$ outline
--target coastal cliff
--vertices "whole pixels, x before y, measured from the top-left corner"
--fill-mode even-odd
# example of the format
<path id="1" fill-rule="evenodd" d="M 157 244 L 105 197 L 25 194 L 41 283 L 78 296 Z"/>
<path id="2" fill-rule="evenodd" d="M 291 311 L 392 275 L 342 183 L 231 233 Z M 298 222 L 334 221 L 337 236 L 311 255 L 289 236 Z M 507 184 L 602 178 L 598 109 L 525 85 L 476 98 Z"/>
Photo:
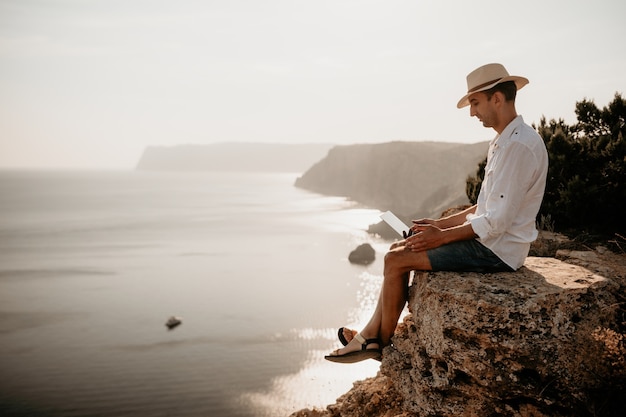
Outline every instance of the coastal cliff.
<path id="1" fill-rule="evenodd" d="M 304 410 L 294 413 L 291 417 L 401 417 L 504 416 L 515 417 L 622 416 L 626 389 L 626 340 L 623 334 L 626 323 L 626 257 L 601 248 L 596 251 L 559 250 L 555 257 L 529 257 L 521 269 L 513 273 L 482 274 L 445 272 L 419 273 L 413 277 L 408 306 L 410 312 L 396 330 L 392 346 L 385 348 L 380 370 L 376 377 L 354 383 L 354 388 L 324 410 Z"/>
<path id="2" fill-rule="evenodd" d="M 465 191 L 467 176 L 476 174 L 479 163 L 485 158 L 488 146 L 487 142 L 468 144 L 433 142 L 387 142 L 389 143 L 336 146 L 329 151 L 327 156 L 308 169 L 294 184 L 298 187 L 328 195 L 337 195 L 344 196 L 363 204 L 383 211 L 390 210 L 408 222 L 411 218 L 430 217 L 437 215 L 447 208 L 468 203 Z"/>

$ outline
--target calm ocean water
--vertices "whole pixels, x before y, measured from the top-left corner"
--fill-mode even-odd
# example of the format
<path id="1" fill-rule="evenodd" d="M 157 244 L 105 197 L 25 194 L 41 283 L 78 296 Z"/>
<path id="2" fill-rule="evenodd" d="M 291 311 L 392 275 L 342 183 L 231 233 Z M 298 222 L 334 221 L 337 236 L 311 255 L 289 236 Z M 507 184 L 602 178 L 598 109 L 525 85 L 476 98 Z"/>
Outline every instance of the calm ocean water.
<path id="1" fill-rule="evenodd" d="M 293 187 L 296 174 L 236 173 L 56 172 L 3 171 L 0 180 L 0 416 L 285 416 L 304 407 L 324 407 L 349 389 L 354 381 L 377 374 L 378 362 L 346 366 L 324 362 L 323 354 L 337 347 L 336 327 L 346 324 L 360 326 L 369 317 L 381 279 L 382 253 L 389 244 L 366 234 L 366 226 L 378 220 L 378 211 L 358 207 L 340 198 L 322 196 Z M 351 250 L 367 240 L 379 251 L 376 262 L 366 267 L 351 265 L 346 258 Z M 164 323 L 170 315 L 182 316 L 184 324 L 168 332 Z"/>

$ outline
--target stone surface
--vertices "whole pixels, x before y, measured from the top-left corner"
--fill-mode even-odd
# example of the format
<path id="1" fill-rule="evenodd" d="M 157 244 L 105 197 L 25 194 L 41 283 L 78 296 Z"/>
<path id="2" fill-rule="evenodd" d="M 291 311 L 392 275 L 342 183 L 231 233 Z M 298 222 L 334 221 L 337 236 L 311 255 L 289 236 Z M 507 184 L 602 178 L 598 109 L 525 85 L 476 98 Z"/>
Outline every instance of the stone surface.
<path id="1" fill-rule="evenodd" d="M 523 267 L 515 273 L 485 274 L 444 272 L 415 274 L 410 291 L 409 314 L 399 326 L 393 340 L 394 345 L 385 349 L 378 377 L 360 383 L 325 410 L 303 410 L 293 416 L 506 416 L 517 417 L 536 416 L 620 416 L 626 392 L 626 347 L 623 333 L 626 319 L 624 311 L 626 270 L 625 257 L 607 253 L 559 253 L 562 259 L 529 257 Z"/>

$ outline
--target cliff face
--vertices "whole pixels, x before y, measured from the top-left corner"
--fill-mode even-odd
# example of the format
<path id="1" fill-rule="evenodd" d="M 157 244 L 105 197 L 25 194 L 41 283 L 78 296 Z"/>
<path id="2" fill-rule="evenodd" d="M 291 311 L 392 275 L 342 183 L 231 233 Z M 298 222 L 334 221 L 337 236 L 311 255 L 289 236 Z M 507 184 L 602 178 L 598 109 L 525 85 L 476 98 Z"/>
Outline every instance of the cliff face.
<path id="1" fill-rule="evenodd" d="M 410 290 L 409 314 L 399 326 L 393 339 L 393 346 L 386 348 L 378 376 L 355 384 L 354 388 L 325 410 L 302 410 L 292 416 L 421 416 L 481 416 L 541 417 L 554 416 L 622 416 L 626 386 L 626 343 L 622 334 L 626 319 L 624 312 L 626 269 L 625 257 L 609 253 L 560 251 L 558 256 L 562 259 L 529 257 L 523 267 L 515 273 L 487 274 L 442 272 L 416 274 Z"/>
<path id="2" fill-rule="evenodd" d="M 425 142 L 389 142 L 391 143 L 338 146 L 330 150 L 327 156 L 309 169 L 296 182 L 296 186 L 324 194 L 345 196 L 364 204 L 383 210 L 391 210 L 408 220 L 415 215 L 420 217 L 437 216 L 446 208 L 468 203 L 465 191 L 465 183 L 468 175 L 475 175 L 479 163 L 485 158 L 488 146 L 487 142 L 469 145 L 465 144 Z"/>

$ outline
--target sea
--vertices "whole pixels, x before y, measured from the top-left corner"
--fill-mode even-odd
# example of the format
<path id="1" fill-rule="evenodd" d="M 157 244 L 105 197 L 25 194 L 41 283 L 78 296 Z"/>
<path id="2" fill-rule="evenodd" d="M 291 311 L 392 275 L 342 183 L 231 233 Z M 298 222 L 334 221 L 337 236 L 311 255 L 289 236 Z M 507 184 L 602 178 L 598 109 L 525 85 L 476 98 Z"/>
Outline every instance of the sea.
<path id="1" fill-rule="evenodd" d="M 353 382 L 377 375 L 380 362 L 370 361 L 349 365 L 326 362 L 322 356 L 340 346 L 336 335 L 338 326 L 362 327 L 372 313 L 382 279 L 382 257 L 390 242 L 366 232 L 368 225 L 379 222 L 379 211 L 339 197 L 321 195 L 294 187 L 298 173 L 215 172 L 187 173 L 131 171 L 52 171 L 0 170 L 0 416 L 194 416 L 281 417 L 305 408 L 325 408 L 352 387 Z M 369 243 L 376 249 L 376 260 L 368 266 L 348 262 L 348 254 L 362 243 Z M 181 324 L 170 330 L 165 324 L 170 316 L 180 317 Z"/>

